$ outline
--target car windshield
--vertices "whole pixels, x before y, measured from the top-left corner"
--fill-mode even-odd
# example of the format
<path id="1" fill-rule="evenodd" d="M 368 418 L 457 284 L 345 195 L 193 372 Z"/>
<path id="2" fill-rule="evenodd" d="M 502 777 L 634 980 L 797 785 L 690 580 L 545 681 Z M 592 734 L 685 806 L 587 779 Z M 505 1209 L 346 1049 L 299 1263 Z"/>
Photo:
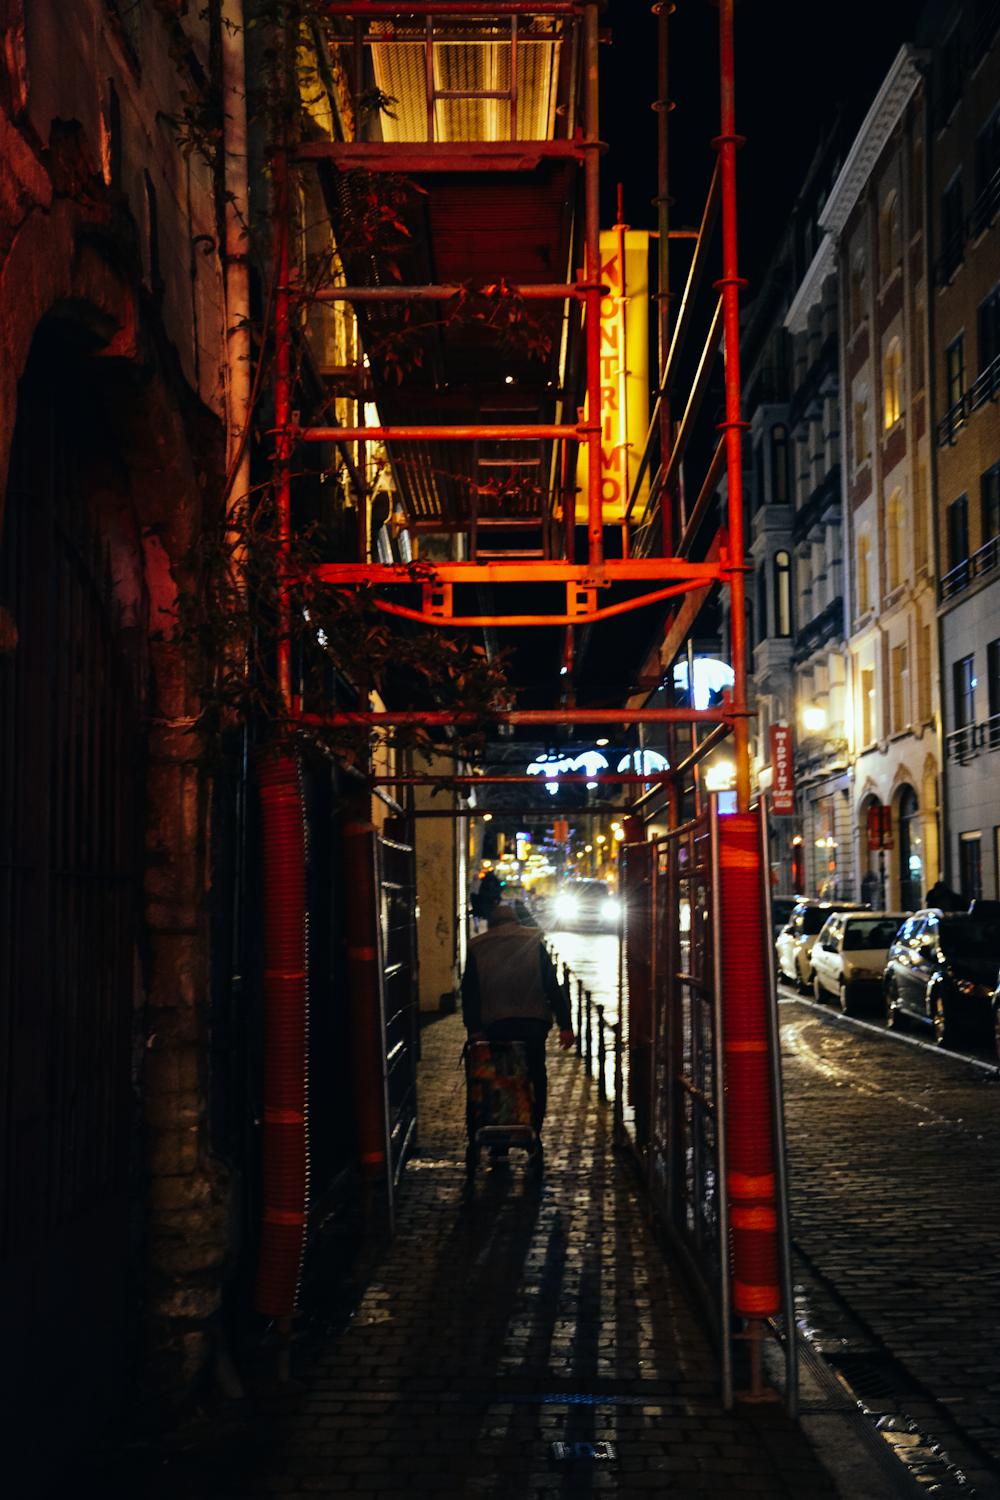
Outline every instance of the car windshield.
<path id="1" fill-rule="evenodd" d="M 956 959 L 968 958 L 995 960 L 1000 964 L 1000 924 L 960 914 L 944 917 L 940 923 L 940 944 L 946 956 Z"/>
<path id="2" fill-rule="evenodd" d="M 843 951 L 856 951 L 866 949 L 887 949 L 894 942 L 900 924 L 897 919 L 884 919 L 851 920 L 846 926 L 843 945 Z"/>
<path id="3" fill-rule="evenodd" d="M 807 907 L 804 911 L 804 925 L 803 930 L 806 935 L 816 935 L 820 932 L 831 915 L 830 907 Z"/>

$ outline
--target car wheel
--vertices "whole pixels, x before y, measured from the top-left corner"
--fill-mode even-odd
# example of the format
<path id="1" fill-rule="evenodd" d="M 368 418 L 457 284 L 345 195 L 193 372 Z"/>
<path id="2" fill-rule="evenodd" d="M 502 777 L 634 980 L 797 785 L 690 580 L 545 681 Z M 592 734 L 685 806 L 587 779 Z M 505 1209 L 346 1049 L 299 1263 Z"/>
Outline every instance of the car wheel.
<path id="1" fill-rule="evenodd" d="M 814 977 L 812 986 L 814 999 L 818 1003 L 825 1003 L 825 994 L 818 975 L 813 970 Z"/>
<path id="2" fill-rule="evenodd" d="M 857 1004 L 854 988 L 842 980 L 839 987 L 839 1001 L 841 1013 L 853 1017 L 857 1012 Z"/>
<path id="3" fill-rule="evenodd" d="M 892 1028 L 899 1025 L 899 1016 L 896 1008 L 898 1001 L 898 988 L 894 981 L 885 988 L 886 1018 L 886 1028 Z"/>
<path id="4" fill-rule="evenodd" d="M 956 1020 L 953 1009 L 940 989 L 934 991 L 931 1002 L 931 1013 L 935 1040 L 940 1047 L 951 1050 L 960 1039 L 959 1034 L 960 1029 Z"/>

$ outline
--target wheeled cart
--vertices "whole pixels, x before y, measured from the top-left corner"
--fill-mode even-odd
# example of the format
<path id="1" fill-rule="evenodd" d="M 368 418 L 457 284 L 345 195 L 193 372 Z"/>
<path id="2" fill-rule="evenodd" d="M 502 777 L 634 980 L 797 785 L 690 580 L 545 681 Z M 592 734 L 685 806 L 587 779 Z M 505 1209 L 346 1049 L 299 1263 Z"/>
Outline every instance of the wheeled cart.
<path id="1" fill-rule="evenodd" d="M 536 1172 L 541 1170 L 541 1146 L 533 1124 L 534 1088 L 528 1074 L 525 1046 L 521 1041 L 492 1042 L 467 1042 L 464 1053 L 467 1087 L 467 1118 L 468 1144 L 466 1156 L 467 1174 L 470 1180 L 474 1177 L 482 1145 L 504 1150 L 515 1144 L 528 1151 L 528 1167 Z"/>

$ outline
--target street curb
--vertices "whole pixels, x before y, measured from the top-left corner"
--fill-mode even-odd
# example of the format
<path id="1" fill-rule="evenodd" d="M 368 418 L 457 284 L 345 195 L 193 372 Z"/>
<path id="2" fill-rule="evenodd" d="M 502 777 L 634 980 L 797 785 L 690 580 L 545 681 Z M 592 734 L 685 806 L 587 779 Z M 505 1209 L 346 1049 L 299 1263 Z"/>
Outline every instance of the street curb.
<path id="1" fill-rule="evenodd" d="M 989 1076 L 1000 1078 L 1000 1066 L 964 1054 L 951 1051 L 909 1035 L 896 1028 L 891 1029 L 834 1011 L 815 1000 L 796 995 L 782 996 L 778 993 L 778 1005 L 796 1004 L 804 1006 L 820 1015 L 828 1024 L 867 1031 L 884 1039 L 897 1041 L 924 1051 L 935 1057 L 964 1064 L 977 1069 Z"/>

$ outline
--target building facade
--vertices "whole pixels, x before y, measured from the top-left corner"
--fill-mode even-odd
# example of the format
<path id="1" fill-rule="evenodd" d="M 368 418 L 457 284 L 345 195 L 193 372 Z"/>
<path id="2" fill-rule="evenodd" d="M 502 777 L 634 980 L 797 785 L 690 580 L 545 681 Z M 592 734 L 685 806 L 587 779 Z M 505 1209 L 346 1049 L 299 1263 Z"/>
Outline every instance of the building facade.
<path id="1" fill-rule="evenodd" d="M 929 298 L 931 411 L 929 445 L 937 499 L 935 542 L 940 561 L 939 628 L 942 712 L 945 732 L 944 793 L 944 864 L 948 883 L 966 897 L 1000 897 L 1000 795 L 992 753 L 1000 747 L 1000 327 L 1000 14 L 995 6 L 965 2 L 928 7 L 930 62 L 928 213 L 932 288 Z"/>

